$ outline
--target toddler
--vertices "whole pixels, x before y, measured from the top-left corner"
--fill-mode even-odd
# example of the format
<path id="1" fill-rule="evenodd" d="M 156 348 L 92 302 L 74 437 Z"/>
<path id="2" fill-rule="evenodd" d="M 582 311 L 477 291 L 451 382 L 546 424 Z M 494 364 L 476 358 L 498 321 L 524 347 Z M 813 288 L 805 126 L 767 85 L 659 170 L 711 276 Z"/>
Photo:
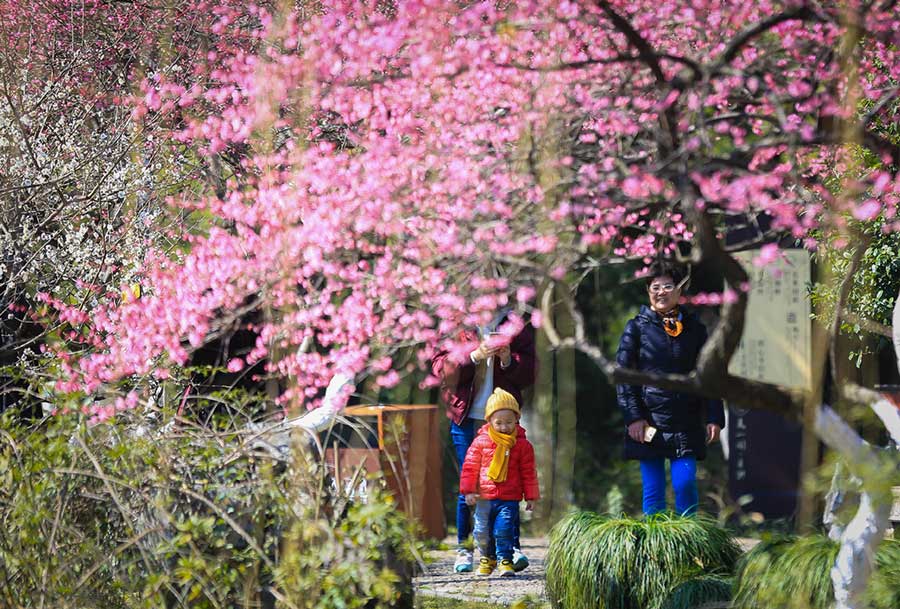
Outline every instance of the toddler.
<path id="1" fill-rule="evenodd" d="M 535 466 L 533 447 L 526 438 L 524 429 L 518 425 L 520 414 L 519 404 L 513 395 L 497 387 L 487 400 L 485 411 L 486 424 L 482 426 L 467 452 L 460 477 L 460 492 L 468 505 L 475 505 L 474 537 L 482 556 L 477 571 L 479 575 L 490 575 L 499 564 L 499 575 L 514 576 L 513 556 L 515 529 L 518 518 L 519 502 L 524 498 L 529 512 L 533 507 L 533 502 L 539 498 L 539 488 Z"/>

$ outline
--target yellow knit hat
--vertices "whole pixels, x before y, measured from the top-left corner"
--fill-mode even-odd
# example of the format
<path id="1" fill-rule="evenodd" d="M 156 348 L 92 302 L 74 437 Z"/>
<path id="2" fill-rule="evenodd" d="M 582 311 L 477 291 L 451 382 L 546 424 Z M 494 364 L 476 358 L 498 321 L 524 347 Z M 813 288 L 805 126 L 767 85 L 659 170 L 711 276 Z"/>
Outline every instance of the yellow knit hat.
<path id="1" fill-rule="evenodd" d="M 519 405 L 515 397 L 510 393 L 498 387 L 494 389 L 493 393 L 487 399 L 485 411 L 485 419 L 489 420 L 494 413 L 501 410 L 512 410 L 518 418 L 521 414 Z"/>

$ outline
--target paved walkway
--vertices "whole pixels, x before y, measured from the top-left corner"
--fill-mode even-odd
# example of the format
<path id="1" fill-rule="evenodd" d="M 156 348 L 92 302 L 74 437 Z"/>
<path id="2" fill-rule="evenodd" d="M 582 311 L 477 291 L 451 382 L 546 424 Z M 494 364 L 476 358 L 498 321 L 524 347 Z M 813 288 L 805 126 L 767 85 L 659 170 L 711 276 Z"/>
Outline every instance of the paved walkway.
<path id="1" fill-rule="evenodd" d="M 470 573 L 453 573 L 456 539 L 445 539 L 445 544 L 452 549 L 428 552 L 429 563 L 425 573 L 414 579 L 415 594 L 423 596 L 435 596 L 474 601 L 484 601 L 507 606 L 520 599 L 527 598 L 540 604 L 546 602 L 544 560 L 547 549 L 547 538 L 521 538 L 523 550 L 530 560 L 530 567 L 512 577 L 501 577 L 496 574 L 486 577 Z"/>

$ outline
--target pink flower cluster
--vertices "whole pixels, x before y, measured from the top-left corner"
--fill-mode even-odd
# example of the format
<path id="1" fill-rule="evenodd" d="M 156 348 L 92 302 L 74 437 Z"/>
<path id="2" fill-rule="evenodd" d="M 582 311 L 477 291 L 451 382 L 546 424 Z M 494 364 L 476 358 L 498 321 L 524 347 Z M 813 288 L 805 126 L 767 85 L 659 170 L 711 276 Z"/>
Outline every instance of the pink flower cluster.
<path id="1" fill-rule="evenodd" d="M 775 230 L 805 239 L 813 227 L 884 216 L 894 226 L 900 181 L 883 169 L 871 168 L 855 176 L 857 197 L 836 197 L 825 185 L 847 168 L 844 149 L 828 127 L 857 117 L 841 104 L 850 89 L 877 109 L 899 75 L 900 15 L 872 9 L 861 18 L 866 33 L 858 72 L 846 72 L 833 51 L 845 32 L 840 11 L 823 6 L 812 16 L 791 2 L 705 0 L 615 1 L 586 4 L 538 0 L 511 3 L 402 0 L 394 4 L 338 0 L 320 14 L 276 13 L 260 5 L 182 0 L 177 11 L 165 14 L 177 53 L 143 79 L 139 93 L 125 102 L 143 133 L 197 156 L 226 174 L 216 193 L 188 183 L 170 202 L 203 218 L 202 229 L 176 236 L 186 244 L 178 255 L 150 250 L 143 266 L 146 289 L 138 300 L 109 295 L 90 315 L 56 301 L 63 322 L 84 328 L 89 352 L 66 360 L 60 389 L 89 391 L 127 375 L 166 374 L 169 366 L 182 364 L 209 336 L 253 308 L 267 312 L 253 350 L 227 363 L 232 372 L 266 359 L 269 371 L 291 380 L 284 402 L 312 400 L 336 371 L 374 374 L 380 386 L 395 386 L 410 369 L 396 366 L 395 354 L 415 350 L 410 366 L 424 366 L 440 341 L 489 318 L 499 306 L 531 304 L 538 281 L 566 281 L 566 271 L 586 253 L 646 261 L 694 238 L 686 213 L 694 206 L 719 219 L 769 217 Z M 782 13 L 788 15 L 766 34 L 730 47 L 747 26 Z M 721 304 L 735 298 L 730 292 L 695 296 L 696 304 Z M 649 63 L 632 44 L 635 35 L 656 51 Z M 767 265 L 778 258 L 777 247 L 765 246 L 756 262 Z M 206 42 L 201 52 L 191 44 L 199 31 Z M 614 17 L 629 22 L 632 32 L 624 31 Z M 164 44 L 151 36 L 143 45 Z"/>

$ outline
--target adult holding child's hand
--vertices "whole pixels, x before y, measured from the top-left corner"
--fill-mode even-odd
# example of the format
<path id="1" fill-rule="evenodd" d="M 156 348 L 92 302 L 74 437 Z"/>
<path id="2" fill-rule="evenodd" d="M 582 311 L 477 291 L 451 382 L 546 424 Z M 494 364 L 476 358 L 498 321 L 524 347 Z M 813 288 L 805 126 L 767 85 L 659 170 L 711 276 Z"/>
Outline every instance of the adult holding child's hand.
<path id="1" fill-rule="evenodd" d="M 696 511 L 699 500 L 696 479 L 696 461 L 705 458 L 707 445 L 717 440 L 724 425 L 724 413 L 721 401 L 705 399 L 694 395 L 669 391 L 650 386 L 617 385 L 618 403 L 626 420 L 625 457 L 640 461 L 643 495 L 643 512 L 648 515 L 662 511 L 666 508 L 666 479 L 665 460 L 669 458 L 677 513 L 688 515 Z M 655 263 L 646 279 L 649 306 L 643 306 L 639 314 L 626 325 L 617 353 L 617 364 L 622 367 L 658 374 L 688 374 L 694 369 L 701 349 L 707 338 L 707 330 L 695 314 L 679 305 L 686 280 L 679 268 L 667 263 Z"/>

